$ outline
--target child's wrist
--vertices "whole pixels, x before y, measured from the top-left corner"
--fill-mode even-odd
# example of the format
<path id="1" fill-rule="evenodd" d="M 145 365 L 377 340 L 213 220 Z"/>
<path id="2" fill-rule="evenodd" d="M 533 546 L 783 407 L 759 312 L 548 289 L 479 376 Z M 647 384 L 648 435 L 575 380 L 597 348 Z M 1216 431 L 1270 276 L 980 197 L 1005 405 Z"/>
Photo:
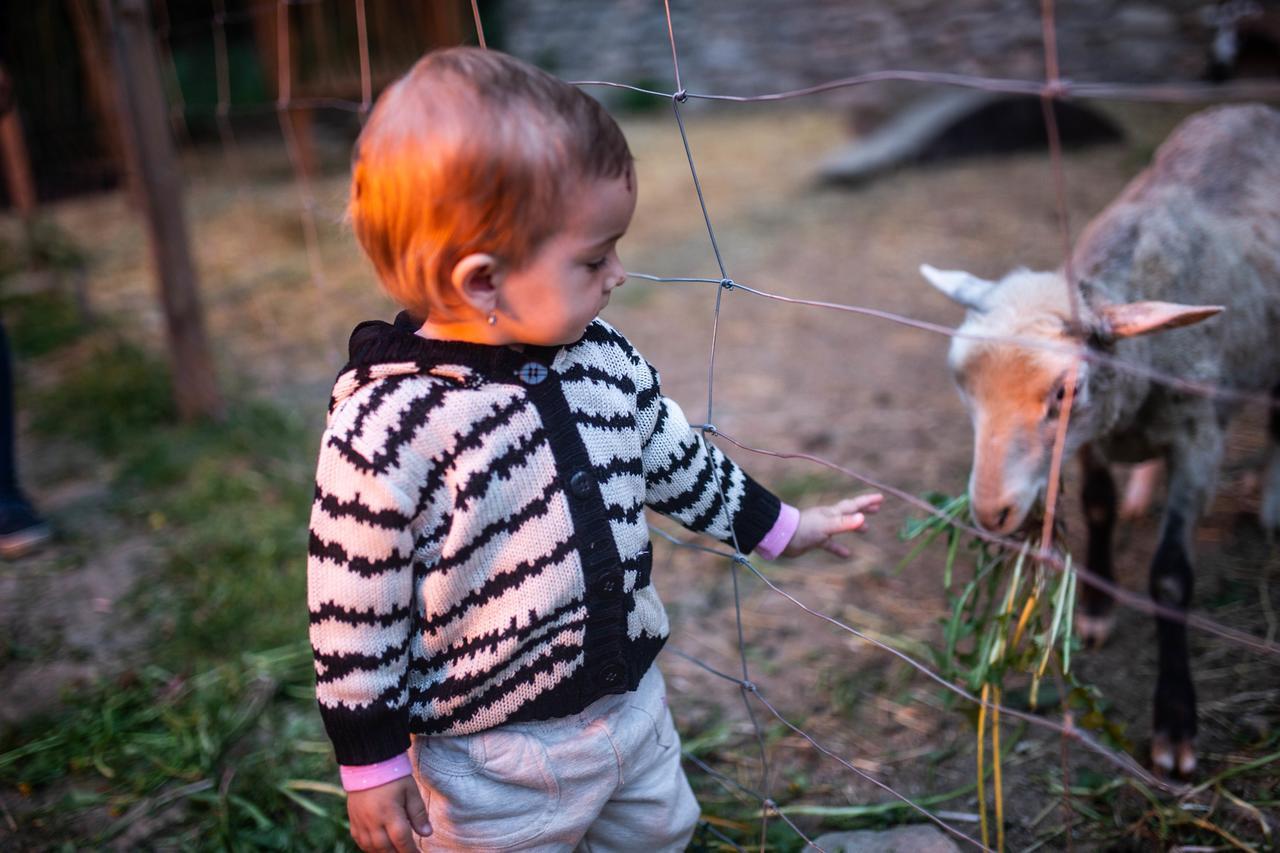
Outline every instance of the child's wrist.
<path id="1" fill-rule="evenodd" d="M 780 508 L 779 515 L 773 526 L 756 547 L 755 551 L 764 559 L 773 560 L 780 556 L 790 543 L 799 525 L 800 513 L 797 508 L 784 502 Z"/>
<path id="2" fill-rule="evenodd" d="M 407 754 L 400 754 L 384 761 L 368 765 L 340 765 L 340 776 L 344 790 L 349 792 L 367 790 L 412 775 L 412 765 Z"/>

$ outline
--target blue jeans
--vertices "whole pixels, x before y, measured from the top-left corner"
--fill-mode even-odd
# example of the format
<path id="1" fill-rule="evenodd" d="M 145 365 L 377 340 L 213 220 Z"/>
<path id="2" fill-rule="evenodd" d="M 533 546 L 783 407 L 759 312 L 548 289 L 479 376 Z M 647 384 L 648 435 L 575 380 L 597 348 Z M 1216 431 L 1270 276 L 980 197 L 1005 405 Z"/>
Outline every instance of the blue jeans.
<path id="1" fill-rule="evenodd" d="M 9 344 L 2 317 L 0 320 L 0 504 L 25 502 L 18 487 L 15 457 L 15 441 L 13 389 L 13 379 Z"/>

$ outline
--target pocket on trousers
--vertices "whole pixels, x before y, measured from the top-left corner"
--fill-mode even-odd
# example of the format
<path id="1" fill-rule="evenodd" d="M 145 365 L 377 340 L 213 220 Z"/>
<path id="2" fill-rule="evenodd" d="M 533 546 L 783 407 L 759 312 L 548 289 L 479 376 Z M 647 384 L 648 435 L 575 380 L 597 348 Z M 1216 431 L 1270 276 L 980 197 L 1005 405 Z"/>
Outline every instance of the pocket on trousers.
<path id="1" fill-rule="evenodd" d="M 417 750 L 416 762 L 422 768 L 428 768 L 436 774 L 455 776 L 471 775 L 479 771 L 484 762 L 484 753 L 479 734 L 451 736 L 428 736 L 420 738 L 416 744 Z"/>
<path id="2" fill-rule="evenodd" d="M 643 718 L 647 723 L 645 733 L 646 737 L 651 733 L 658 746 L 664 751 L 678 742 L 678 735 L 675 729 L 673 719 L 664 701 L 659 709 L 650 709 L 637 705 L 632 705 L 627 709 L 639 718 Z"/>
<path id="3" fill-rule="evenodd" d="M 498 730 L 457 738 L 426 739 L 447 741 L 435 749 L 425 748 L 419 751 L 418 770 L 424 783 L 432 789 L 429 819 L 440 840 L 466 847 L 502 848 L 515 846 L 534 839 L 546 829 L 559 807 L 560 789 L 541 741 L 525 733 Z"/>

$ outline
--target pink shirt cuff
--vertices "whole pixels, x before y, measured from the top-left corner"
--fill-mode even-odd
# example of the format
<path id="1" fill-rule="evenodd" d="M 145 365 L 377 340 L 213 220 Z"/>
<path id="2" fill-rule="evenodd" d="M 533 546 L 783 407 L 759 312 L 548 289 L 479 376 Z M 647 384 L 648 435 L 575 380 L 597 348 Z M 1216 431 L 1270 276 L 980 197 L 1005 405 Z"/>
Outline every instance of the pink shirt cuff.
<path id="1" fill-rule="evenodd" d="M 755 548 L 755 552 L 768 560 L 774 560 L 784 551 L 794 535 L 798 526 L 800 513 L 798 509 L 786 503 L 782 503 L 778 518 L 770 530 Z"/>
<path id="2" fill-rule="evenodd" d="M 345 791 L 360 791 L 375 787 L 412 775 L 412 766 L 407 754 L 402 754 L 376 764 L 353 766 L 340 766 L 340 777 Z"/>

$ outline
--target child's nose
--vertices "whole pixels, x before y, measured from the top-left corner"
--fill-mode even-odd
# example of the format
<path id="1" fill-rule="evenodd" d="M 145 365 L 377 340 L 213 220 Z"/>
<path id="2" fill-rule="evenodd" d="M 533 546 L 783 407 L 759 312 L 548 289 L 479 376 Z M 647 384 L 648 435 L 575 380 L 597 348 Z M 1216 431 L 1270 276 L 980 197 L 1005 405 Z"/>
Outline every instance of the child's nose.
<path id="1" fill-rule="evenodd" d="M 624 269 L 619 264 L 614 274 L 609 281 L 608 288 L 611 290 L 621 286 L 626 282 L 628 275 Z"/>

